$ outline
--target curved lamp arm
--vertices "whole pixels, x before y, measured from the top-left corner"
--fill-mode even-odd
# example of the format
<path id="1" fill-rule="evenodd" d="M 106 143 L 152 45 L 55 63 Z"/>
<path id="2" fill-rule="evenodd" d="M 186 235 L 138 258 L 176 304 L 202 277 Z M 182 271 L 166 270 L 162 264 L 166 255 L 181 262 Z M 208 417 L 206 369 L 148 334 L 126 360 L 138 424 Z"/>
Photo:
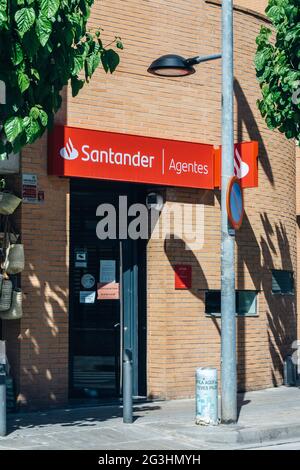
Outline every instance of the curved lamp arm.
<path id="1" fill-rule="evenodd" d="M 223 58 L 221 53 L 218 54 L 214 54 L 203 56 L 199 56 L 192 58 L 186 59 L 186 63 L 190 66 L 191 66 L 202 63 L 203 62 L 219 59 Z"/>

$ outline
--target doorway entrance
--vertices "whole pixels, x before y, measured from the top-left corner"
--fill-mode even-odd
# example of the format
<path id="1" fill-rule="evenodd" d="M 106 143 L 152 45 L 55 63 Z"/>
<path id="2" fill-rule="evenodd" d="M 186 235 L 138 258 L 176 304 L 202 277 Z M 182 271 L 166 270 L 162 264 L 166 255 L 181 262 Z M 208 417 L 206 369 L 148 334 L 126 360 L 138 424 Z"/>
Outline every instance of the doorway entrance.
<path id="1" fill-rule="evenodd" d="M 86 398 L 111 399 L 120 397 L 122 393 L 122 358 L 124 349 L 130 349 L 133 360 L 133 396 L 146 396 L 146 240 L 132 240 L 119 236 L 119 206 L 120 196 L 126 196 L 128 205 L 139 202 L 145 202 L 146 188 L 142 186 L 80 179 L 71 179 L 70 218 L 70 381 L 70 398 Z M 98 206 L 110 203 L 116 210 L 116 237 L 103 239 L 99 239 L 96 232 L 97 225 L 101 219 L 96 213 Z"/>

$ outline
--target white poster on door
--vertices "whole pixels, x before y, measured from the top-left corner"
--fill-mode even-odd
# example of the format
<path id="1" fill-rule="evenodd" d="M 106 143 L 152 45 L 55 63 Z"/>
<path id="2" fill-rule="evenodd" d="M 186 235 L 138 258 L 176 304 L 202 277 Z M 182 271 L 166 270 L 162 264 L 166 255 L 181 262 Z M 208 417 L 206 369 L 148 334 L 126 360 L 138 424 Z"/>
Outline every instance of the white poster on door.
<path id="1" fill-rule="evenodd" d="M 100 273 L 99 282 L 102 283 L 109 283 L 116 282 L 116 261 L 114 260 L 100 260 Z"/>

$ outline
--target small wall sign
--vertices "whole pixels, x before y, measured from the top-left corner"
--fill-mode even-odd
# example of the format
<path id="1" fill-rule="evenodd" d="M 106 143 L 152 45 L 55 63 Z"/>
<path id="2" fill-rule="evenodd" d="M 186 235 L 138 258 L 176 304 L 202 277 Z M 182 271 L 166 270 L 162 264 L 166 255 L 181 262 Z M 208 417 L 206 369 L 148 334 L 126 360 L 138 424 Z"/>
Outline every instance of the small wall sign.
<path id="1" fill-rule="evenodd" d="M 192 266 L 190 265 L 176 265 L 174 266 L 175 274 L 175 289 L 190 289 L 192 286 Z"/>
<path id="2" fill-rule="evenodd" d="M 75 253 L 75 267 L 80 268 L 87 268 L 87 251 L 85 250 L 76 250 Z"/>
<path id="3" fill-rule="evenodd" d="M 82 276 L 81 281 L 82 286 L 86 289 L 88 289 L 92 288 L 95 284 L 95 277 L 92 275 L 88 273 Z"/>
<path id="4" fill-rule="evenodd" d="M 23 202 L 28 203 L 36 203 L 37 201 L 37 188 L 38 182 L 37 175 L 35 174 L 23 174 L 22 177 L 22 196 Z"/>

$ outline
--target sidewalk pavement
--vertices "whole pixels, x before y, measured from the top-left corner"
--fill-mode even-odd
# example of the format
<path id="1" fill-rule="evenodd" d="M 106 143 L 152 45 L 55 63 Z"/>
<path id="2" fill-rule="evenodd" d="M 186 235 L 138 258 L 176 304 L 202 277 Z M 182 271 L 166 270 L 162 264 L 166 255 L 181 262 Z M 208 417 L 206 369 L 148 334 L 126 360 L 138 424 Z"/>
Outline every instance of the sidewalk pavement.
<path id="1" fill-rule="evenodd" d="M 59 409 L 42 412 L 8 414 L 8 435 L 0 440 L 0 450 L 56 450 L 91 449 L 100 450 L 185 450 L 228 449 L 249 448 L 267 444 L 271 442 L 289 442 L 300 439 L 300 387 L 280 387 L 239 394 L 239 419 L 237 424 L 208 427 L 194 425 L 194 400 L 158 401 L 134 405 L 134 424 L 122 424 L 122 407 L 116 406 L 88 407 Z"/>

